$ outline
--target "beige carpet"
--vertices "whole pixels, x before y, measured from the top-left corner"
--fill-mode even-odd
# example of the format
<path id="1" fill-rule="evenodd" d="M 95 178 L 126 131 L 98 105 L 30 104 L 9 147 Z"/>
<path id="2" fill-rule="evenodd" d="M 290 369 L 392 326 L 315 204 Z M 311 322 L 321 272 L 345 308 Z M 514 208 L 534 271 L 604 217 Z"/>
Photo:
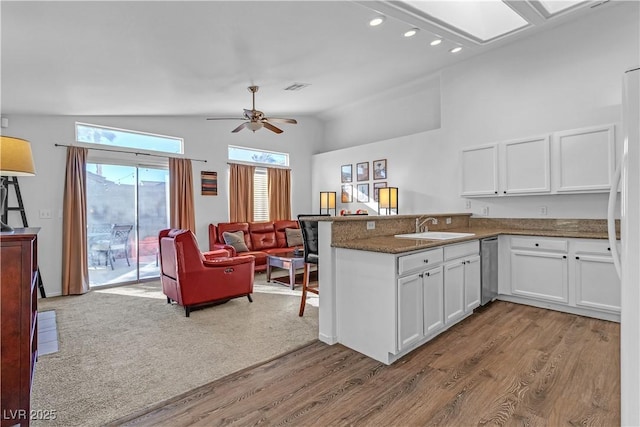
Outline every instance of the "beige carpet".
<path id="1" fill-rule="evenodd" d="M 37 362 L 32 394 L 32 410 L 56 411 L 56 421 L 33 421 L 34 426 L 97 426 L 122 417 L 241 369 L 295 349 L 316 339 L 318 335 L 318 319 L 317 298 L 311 296 L 303 318 L 297 316 L 301 293 L 281 285 L 264 283 L 264 273 L 257 275 L 252 304 L 245 298 L 234 299 L 225 304 L 194 311 L 188 319 L 181 307 L 168 305 L 158 282 L 93 291 L 82 296 L 48 298 L 39 300 L 39 311 L 56 310 L 60 352 L 41 356 Z"/>

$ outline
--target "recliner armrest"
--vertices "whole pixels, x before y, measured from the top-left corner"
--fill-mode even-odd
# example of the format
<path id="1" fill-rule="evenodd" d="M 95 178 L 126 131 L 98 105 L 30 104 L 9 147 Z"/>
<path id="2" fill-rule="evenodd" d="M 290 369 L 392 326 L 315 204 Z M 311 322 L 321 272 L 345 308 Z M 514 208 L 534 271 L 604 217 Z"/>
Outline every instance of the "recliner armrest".
<path id="1" fill-rule="evenodd" d="M 220 258 L 216 258 L 203 261 L 203 265 L 207 267 L 225 267 L 244 264 L 249 263 L 254 263 L 255 259 L 253 256 L 237 256 L 239 257 Z"/>
<path id="2" fill-rule="evenodd" d="M 221 249 L 227 250 L 229 254 L 229 257 L 233 257 L 237 256 L 237 252 L 233 246 L 219 243 L 214 243 L 212 249 L 211 247 L 211 251 L 213 251 Z"/>
<path id="3" fill-rule="evenodd" d="M 208 260 L 211 259 L 223 257 L 231 257 L 232 255 L 228 249 L 218 249 L 214 250 L 205 252 L 202 252 L 203 257 Z"/>

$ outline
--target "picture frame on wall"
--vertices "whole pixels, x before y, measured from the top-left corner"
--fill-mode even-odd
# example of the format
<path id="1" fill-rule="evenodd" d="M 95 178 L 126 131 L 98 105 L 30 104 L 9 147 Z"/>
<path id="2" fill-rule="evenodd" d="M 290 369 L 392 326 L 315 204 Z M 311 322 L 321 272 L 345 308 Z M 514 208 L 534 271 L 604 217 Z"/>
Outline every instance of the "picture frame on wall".
<path id="1" fill-rule="evenodd" d="M 357 187 L 357 201 L 361 203 L 364 203 L 369 202 L 369 185 L 370 184 L 367 183 L 363 184 L 358 184 Z"/>
<path id="2" fill-rule="evenodd" d="M 379 201 L 379 189 L 387 187 L 387 183 L 386 181 L 384 182 L 377 182 L 373 183 L 373 193 L 374 201 L 377 202 Z"/>
<path id="3" fill-rule="evenodd" d="M 385 159 L 379 159 L 381 160 L 377 160 L 373 161 L 373 179 L 375 180 L 386 179 L 387 177 L 387 160 Z"/>
<path id="4" fill-rule="evenodd" d="M 341 165 L 341 182 L 344 183 L 352 182 L 352 164 Z"/>
<path id="5" fill-rule="evenodd" d="M 341 187 L 341 202 L 344 203 L 352 203 L 353 199 L 352 195 L 353 191 L 353 188 L 351 184 L 343 184 Z"/>
<path id="6" fill-rule="evenodd" d="M 357 163 L 356 166 L 357 181 L 368 181 L 369 179 L 369 161 L 365 162 Z"/>

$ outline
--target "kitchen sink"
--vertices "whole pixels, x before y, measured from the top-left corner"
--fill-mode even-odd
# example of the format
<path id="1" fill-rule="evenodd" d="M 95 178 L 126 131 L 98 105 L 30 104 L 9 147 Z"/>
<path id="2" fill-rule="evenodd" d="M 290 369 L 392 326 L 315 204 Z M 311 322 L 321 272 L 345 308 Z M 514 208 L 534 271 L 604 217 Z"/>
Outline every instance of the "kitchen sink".
<path id="1" fill-rule="evenodd" d="M 455 239 L 465 237 L 474 236 L 474 233 L 442 232 L 435 231 L 431 232 L 422 232 L 418 233 L 400 234 L 394 236 L 400 238 L 420 239 L 433 240 L 444 240 Z"/>

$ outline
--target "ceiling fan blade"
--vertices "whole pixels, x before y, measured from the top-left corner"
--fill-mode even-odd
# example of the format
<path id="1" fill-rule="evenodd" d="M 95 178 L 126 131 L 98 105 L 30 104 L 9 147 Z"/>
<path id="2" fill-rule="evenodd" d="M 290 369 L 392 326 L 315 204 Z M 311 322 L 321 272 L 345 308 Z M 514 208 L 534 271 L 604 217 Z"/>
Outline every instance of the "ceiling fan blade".
<path id="1" fill-rule="evenodd" d="M 219 117 L 215 118 L 208 118 L 205 120 L 246 120 L 246 118 L 236 117 Z"/>
<path id="2" fill-rule="evenodd" d="M 236 133 L 240 131 L 241 130 L 246 127 L 249 122 L 245 122 L 230 132 L 235 133 Z"/>
<path id="3" fill-rule="evenodd" d="M 268 121 L 278 123 L 282 123 L 297 124 L 297 122 L 295 119 L 285 118 L 278 118 L 270 117 L 265 119 L 268 120 Z"/>
<path id="4" fill-rule="evenodd" d="M 272 125 L 268 122 L 266 121 L 261 122 L 263 123 L 264 127 L 278 134 L 282 133 L 284 131 Z"/>

